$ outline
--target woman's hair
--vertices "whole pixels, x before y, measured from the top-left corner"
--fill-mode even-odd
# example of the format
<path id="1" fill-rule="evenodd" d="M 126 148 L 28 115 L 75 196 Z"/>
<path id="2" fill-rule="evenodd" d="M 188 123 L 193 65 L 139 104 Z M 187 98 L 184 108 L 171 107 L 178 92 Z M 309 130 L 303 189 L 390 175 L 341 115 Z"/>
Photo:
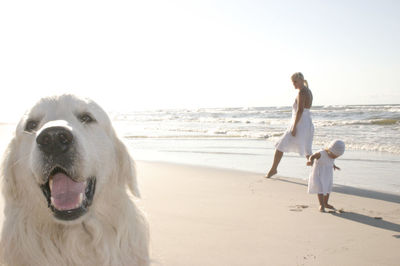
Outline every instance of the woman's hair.
<path id="1" fill-rule="evenodd" d="M 307 80 L 305 80 L 303 74 L 301 72 L 298 72 L 294 73 L 291 77 L 292 81 L 295 80 L 299 80 L 303 81 L 303 83 L 305 87 L 309 88 Z"/>

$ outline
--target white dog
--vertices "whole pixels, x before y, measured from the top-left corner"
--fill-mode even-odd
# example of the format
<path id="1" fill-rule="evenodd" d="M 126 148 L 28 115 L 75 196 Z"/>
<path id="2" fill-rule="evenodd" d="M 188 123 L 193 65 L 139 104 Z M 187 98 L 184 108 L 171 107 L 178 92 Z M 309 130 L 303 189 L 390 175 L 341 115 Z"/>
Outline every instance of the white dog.
<path id="1" fill-rule="evenodd" d="M 15 135 L 6 151 L 2 165 L 3 189 L 5 200 L 4 222 L 0 245 L 0 264 L 19 265 L 149 265 L 149 241 L 147 221 L 132 199 L 132 194 L 138 196 L 134 165 L 125 146 L 117 136 L 106 113 L 93 101 L 80 99 L 69 94 L 41 100 L 22 118 L 17 127 Z"/>

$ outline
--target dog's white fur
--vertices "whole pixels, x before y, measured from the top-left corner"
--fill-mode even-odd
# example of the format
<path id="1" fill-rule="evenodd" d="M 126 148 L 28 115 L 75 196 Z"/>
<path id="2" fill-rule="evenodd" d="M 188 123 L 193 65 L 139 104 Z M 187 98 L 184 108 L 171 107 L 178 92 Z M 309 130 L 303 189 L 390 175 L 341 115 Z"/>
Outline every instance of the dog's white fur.
<path id="1" fill-rule="evenodd" d="M 133 195 L 138 196 L 134 164 L 125 146 L 117 136 L 106 113 L 93 101 L 70 95 L 62 95 L 42 99 L 22 118 L 17 127 L 15 134 L 4 155 L 2 166 L 2 182 L 5 201 L 4 221 L 0 245 L 0 264 L 15 265 L 149 265 L 149 239 L 147 222 L 143 214 L 135 204 Z M 40 128 L 56 121 L 61 121 L 71 128 L 75 139 L 78 159 L 72 168 L 81 181 L 90 176 L 96 176 L 97 181 L 95 194 L 88 212 L 77 220 L 68 222 L 57 220 L 53 215 L 39 186 L 44 180 L 41 171 L 44 166 L 40 159 L 39 152 L 35 139 Z M 97 122 L 85 125 L 79 118 L 81 113 L 89 113 Z M 38 121 L 38 128 L 30 133 L 25 130 L 26 124 L 31 118 Z"/>

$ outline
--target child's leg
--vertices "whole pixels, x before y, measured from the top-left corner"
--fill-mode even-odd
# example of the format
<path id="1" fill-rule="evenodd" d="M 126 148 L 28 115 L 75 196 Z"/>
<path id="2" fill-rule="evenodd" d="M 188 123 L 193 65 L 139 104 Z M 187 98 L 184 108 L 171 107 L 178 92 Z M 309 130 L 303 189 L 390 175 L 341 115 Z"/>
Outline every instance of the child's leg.
<path id="1" fill-rule="evenodd" d="M 320 206 L 319 210 L 322 212 L 325 212 L 324 201 L 324 195 L 322 194 L 318 194 L 318 198 Z"/>
<path id="2" fill-rule="evenodd" d="M 335 209 L 332 205 L 328 204 L 329 197 L 329 193 L 327 193 L 323 198 L 324 206 L 329 209 Z"/>

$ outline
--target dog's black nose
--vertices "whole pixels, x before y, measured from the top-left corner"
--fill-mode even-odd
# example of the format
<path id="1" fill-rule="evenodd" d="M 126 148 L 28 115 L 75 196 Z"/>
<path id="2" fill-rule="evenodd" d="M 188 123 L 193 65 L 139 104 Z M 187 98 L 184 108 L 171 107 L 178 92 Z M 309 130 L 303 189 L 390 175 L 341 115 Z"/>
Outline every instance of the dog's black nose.
<path id="1" fill-rule="evenodd" d="M 40 150 L 49 155 L 55 155 L 67 152 L 71 145 L 73 141 L 73 136 L 70 130 L 63 127 L 56 126 L 50 127 L 45 129 L 37 136 L 36 141 Z"/>

